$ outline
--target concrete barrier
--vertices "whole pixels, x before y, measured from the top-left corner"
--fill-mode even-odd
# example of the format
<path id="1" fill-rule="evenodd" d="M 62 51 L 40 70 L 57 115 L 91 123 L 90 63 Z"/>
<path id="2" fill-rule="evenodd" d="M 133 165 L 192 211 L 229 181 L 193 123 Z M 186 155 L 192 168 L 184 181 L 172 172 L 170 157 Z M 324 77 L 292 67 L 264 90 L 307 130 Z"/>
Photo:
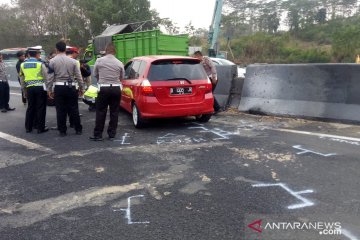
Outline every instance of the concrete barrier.
<path id="1" fill-rule="evenodd" d="M 309 117 L 356 121 L 360 121 L 360 64 L 298 64 L 288 65 L 284 65 L 252 65 L 248 67 L 241 99 L 239 110 L 276 115 L 286 115 L 304 117 Z"/>
<path id="2" fill-rule="evenodd" d="M 234 88 L 234 81 L 237 77 L 237 66 L 235 65 L 216 65 L 216 68 L 218 76 L 218 83 L 214 92 L 214 95 L 218 102 L 221 107 L 225 108 L 229 105 L 230 101 L 230 97 L 231 89 Z"/>
<path id="3" fill-rule="evenodd" d="M 244 82 L 244 78 L 242 77 L 238 77 L 233 80 L 233 84 L 231 88 L 229 99 L 229 103 L 228 106 L 232 108 L 238 108 L 240 104 L 241 100 L 242 91 Z"/>

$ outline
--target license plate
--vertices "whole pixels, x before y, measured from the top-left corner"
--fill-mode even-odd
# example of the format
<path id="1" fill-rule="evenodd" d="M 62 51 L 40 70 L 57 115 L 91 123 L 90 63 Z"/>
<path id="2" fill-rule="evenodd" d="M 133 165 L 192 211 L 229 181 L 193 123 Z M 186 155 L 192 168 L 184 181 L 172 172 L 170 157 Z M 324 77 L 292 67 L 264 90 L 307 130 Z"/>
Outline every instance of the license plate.
<path id="1" fill-rule="evenodd" d="M 192 87 L 181 87 L 177 88 L 171 88 L 170 90 L 170 94 L 173 95 L 177 95 L 192 94 Z"/>

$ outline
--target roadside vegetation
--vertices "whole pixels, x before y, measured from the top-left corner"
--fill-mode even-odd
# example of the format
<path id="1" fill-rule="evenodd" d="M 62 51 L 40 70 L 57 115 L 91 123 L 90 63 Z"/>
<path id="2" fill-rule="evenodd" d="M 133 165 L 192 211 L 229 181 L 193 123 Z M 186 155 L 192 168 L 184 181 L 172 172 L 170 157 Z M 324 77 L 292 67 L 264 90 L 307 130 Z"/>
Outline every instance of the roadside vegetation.
<path id="1" fill-rule="evenodd" d="M 228 59 L 240 64 L 265 63 L 353 63 L 360 52 L 360 0 L 225 0 L 219 45 L 219 49 L 228 52 Z M 205 53 L 208 47 L 207 39 L 208 29 L 195 29 L 190 22 L 184 29 L 180 29 L 171 19 L 160 19 L 156 10 L 150 8 L 150 0 L 106 0 L 102 1 L 94 0 L 13 0 L 14 6 L 0 5 L 0 48 L 39 45 L 43 45 L 46 51 L 52 50 L 53 43 L 60 39 L 65 39 L 71 44 L 85 48 L 89 40 L 98 35 L 109 25 L 147 21 L 148 22 L 133 25 L 133 29 L 147 30 L 160 27 L 169 34 L 180 34 L 185 33 L 190 36 L 190 46 L 201 46 Z"/>
<path id="2" fill-rule="evenodd" d="M 355 0 L 270 0 L 225 0 L 225 9 L 223 15 L 221 30 L 220 49 L 228 52 L 228 58 L 241 64 L 258 63 L 340 63 L 344 62 L 353 63 L 357 54 L 360 54 L 360 14 L 359 7 L 360 1 Z M 195 45 L 201 43 L 206 47 L 206 29 L 193 31 L 191 43 Z"/>

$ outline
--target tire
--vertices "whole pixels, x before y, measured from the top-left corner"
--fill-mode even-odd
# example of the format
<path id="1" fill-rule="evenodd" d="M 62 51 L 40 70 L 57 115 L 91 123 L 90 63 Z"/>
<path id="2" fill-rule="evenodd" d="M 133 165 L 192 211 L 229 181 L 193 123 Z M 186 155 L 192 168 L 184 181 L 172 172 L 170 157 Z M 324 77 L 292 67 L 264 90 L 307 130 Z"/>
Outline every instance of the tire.
<path id="1" fill-rule="evenodd" d="M 132 117 L 133 123 L 136 129 L 137 128 L 141 128 L 145 126 L 145 124 L 144 119 L 143 119 L 139 110 L 135 103 L 133 103 L 132 108 Z"/>
<path id="2" fill-rule="evenodd" d="M 205 123 L 209 121 L 211 119 L 212 115 L 213 114 L 202 114 L 204 115 L 200 115 L 196 116 L 196 120 L 199 122 Z"/>

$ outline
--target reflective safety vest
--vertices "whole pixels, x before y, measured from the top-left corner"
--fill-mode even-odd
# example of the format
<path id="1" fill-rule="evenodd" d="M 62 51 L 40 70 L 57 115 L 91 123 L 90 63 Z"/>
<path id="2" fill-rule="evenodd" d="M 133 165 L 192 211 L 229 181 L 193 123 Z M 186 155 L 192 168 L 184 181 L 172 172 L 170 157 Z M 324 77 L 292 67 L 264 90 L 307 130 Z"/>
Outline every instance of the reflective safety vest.
<path id="1" fill-rule="evenodd" d="M 34 86 L 43 86 L 44 82 L 44 78 L 42 74 L 42 65 L 43 63 L 38 60 L 34 58 L 30 58 L 21 64 L 21 71 L 24 76 L 25 76 L 25 80 L 24 80 L 26 88 Z"/>
<path id="2" fill-rule="evenodd" d="M 86 92 L 84 94 L 84 98 L 89 101 L 95 102 L 96 97 L 97 99 L 98 92 L 98 88 L 92 85 L 90 85 Z"/>

